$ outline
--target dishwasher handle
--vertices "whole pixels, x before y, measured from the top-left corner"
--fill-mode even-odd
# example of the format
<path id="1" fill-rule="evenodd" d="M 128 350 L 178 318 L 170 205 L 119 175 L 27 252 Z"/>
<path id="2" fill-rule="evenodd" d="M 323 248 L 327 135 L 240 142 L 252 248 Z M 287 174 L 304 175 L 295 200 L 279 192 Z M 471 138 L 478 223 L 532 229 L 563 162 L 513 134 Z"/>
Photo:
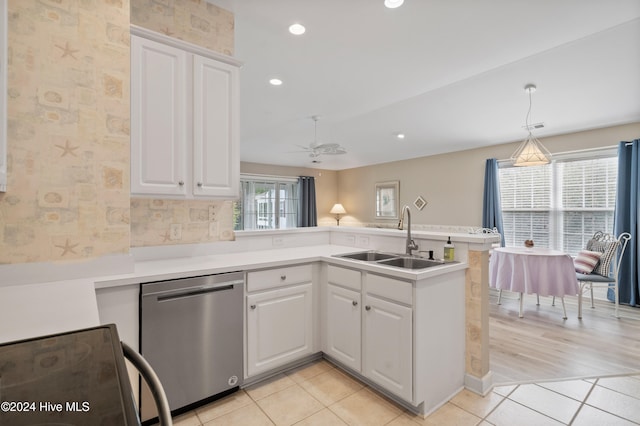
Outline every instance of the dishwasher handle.
<path id="1" fill-rule="evenodd" d="M 243 283 L 243 281 L 238 281 L 236 282 L 231 282 L 217 285 L 213 287 L 209 287 L 205 286 L 198 288 L 194 288 L 188 289 L 184 291 L 174 292 L 167 294 L 161 294 L 157 296 L 157 302 L 164 302 L 196 296 L 211 293 L 230 290 L 233 290 L 234 286 L 238 285 Z"/>

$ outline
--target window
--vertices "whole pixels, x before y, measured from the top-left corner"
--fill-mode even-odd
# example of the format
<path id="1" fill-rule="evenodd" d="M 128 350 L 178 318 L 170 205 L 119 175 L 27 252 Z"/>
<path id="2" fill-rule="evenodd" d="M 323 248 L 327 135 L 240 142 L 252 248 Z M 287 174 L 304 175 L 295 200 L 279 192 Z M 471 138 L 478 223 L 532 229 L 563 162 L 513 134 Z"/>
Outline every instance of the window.
<path id="1" fill-rule="evenodd" d="M 298 178 L 254 176 L 245 175 L 241 177 L 241 191 L 240 200 L 234 203 L 234 230 L 280 229 L 297 227 L 298 191 Z"/>
<path id="2" fill-rule="evenodd" d="M 505 242 L 506 246 L 521 246 L 526 239 L 533 239 L 537 246 L 559 249 L 574 255 L 586 246 L 586 242 L 596 231 L 613 232 L 613 224 L 617 177 L 617 156 L 609 150 L 605 152 L 578 154 L 559 156 L 547 165 L 521 168 L 509 166 L 501 167 L 499 171 L 501 199 L 504 225 Z"/>

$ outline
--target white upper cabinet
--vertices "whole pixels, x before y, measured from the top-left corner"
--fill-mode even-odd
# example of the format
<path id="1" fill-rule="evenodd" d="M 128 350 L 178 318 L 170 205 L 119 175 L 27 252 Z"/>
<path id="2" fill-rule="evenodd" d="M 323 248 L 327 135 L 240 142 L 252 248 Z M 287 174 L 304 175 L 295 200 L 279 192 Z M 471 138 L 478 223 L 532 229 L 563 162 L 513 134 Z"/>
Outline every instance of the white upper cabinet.
<path id="1" fill-rule="evenodd" d="M 132 193 L 166 195 L 187 195 L 186 188 L 187 151 L 190 134 L 187 130 L 187 98 L 189 83 L 187 76 L 189 72 L 188 65 L 188 54 L 181 50 L 142 38 L 132 36 L 131 41 L 131 120 L 132 124 L 131 147 L 131 175 Z"/>
<path id="2" fill-rule="evenodd" d="M 239 184 L 239 148 L 237 140 L 238 124 L 238 110 L 237 67 L 199 56 L 194 56 L 193 67 L 194 80 L 193 85 L 194 99 L 193 108 L 194 136 L 194 156 L 193 163 L 196 195 L 223 196 L 232 198 L 238 196 Z"/>
<path id="3" fill-rule="evenodd" d="M 239 189 L 239 145 L 238 62 L 228 57 L 136 27 L 132 27 L 131 51 L 131 192 L 135 195 L 145 195 L 196 198 L 237 198 Z"/>

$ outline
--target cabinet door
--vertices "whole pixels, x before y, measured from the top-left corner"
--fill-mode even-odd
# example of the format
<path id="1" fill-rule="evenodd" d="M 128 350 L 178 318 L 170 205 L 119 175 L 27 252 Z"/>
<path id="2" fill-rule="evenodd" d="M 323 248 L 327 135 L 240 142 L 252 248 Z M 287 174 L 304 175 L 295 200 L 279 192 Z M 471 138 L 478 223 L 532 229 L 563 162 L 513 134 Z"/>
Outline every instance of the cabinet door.
<path id="1" fill-rule="evenodd" d="M 274 290 L 247 296 L 247 376 L 252 376 L 296 360 L 312 353 L 313 336 L 312 284 L 308 283 L 288 288 Z"/>
<path id="2" fill-rule="evenodd" d="M 186 195 L 186 155 L 188 146 L 187 119 L 187 97 L 190 86 L 188 54 L 181 50 L 146 39 L 131 35 L 131 190 L 133 194 Z"/>
<path id="3" fill-rule="evenodd" d="M 333 358 L 356 371 L 361 372 L 361 293 L 330 284 L 329 283 L 327 289 L 327 308 L 326 316 L 327 320 L 325 352 Z"/>
<path id="4" fill-rule="evenodd" d="M 406 400 L 411 402 L 413 397 L 412 386 L 412 308 L 391 302 L 366 294 L 365 298 L 364 323 L 364 372 L 365 376 Z"/>
<path id="5" fill-rule="evenodd" d="M 237 67 L 195 55 L 193 63 L 194 69 L 194 149 L 193 153 L 194 185 L 194 196 L 200 196 L 234 198 L 239 196 L 238 107 L 238 71 Z"/>

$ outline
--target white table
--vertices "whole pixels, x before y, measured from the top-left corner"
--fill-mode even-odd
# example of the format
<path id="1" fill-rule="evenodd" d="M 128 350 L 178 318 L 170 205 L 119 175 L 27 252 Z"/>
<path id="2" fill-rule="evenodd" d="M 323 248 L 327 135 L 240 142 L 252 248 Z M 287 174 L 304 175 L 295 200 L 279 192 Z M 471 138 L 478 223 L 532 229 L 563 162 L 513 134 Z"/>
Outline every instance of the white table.
<path id="1" fill-rule="evenodd" d="M 545 248 L 503 247 L 494 249 L 490 258 L 490 282 L 492 287 L 501 290 L 507 290 L 520 293 L 520 307 L 519 316 L 523 317 L 522 294 L 534 294 L 546 296 L 556 296 L 562 298 L 564 316 L 566 320 L 566 310 L 564 304 L 564 295 L 576 295 L 579 291 L 579 287 L 572 258 L 567 254 L 561 251 Z"/>

